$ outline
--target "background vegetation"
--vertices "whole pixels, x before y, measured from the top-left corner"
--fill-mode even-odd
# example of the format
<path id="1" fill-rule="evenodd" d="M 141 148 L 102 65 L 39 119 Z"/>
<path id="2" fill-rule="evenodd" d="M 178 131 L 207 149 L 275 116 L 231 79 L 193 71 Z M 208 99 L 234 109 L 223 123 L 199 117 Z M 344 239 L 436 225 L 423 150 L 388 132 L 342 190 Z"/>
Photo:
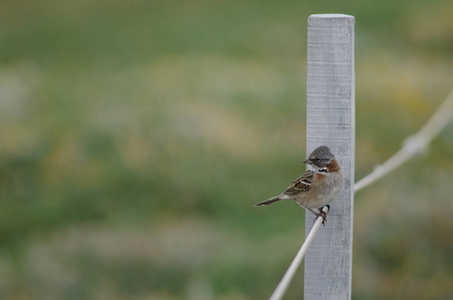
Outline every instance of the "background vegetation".
<path id="1" fill-rule="evenodd" d="M 272 291 L 303 240 L 304 212 L 292 203 L 282 203 L 268 209 L 252 209 L 252 204 L 278 193 L 304 170 L 305 134 L 306 19 L 313 13 L 346 13 L 356 16 L 356 98 L 357 106 L 356 179 L 362 177 L 397 150 L 405 137 L 419 129 L 453 87 L 453 1 L 307 1 L 227 0 L 165 1 L 44 0 L 40 1 L 0 1 L 0 299 L 265 299 Z M 449 126 L 435 141 L 429 153 L 356 195 L 354 229 L 353 299 L 453 299 L 453 265 L 452 218 L 453 126 Z M 286 299 L 301 299 L 303 272 L 298 273 Z"/>

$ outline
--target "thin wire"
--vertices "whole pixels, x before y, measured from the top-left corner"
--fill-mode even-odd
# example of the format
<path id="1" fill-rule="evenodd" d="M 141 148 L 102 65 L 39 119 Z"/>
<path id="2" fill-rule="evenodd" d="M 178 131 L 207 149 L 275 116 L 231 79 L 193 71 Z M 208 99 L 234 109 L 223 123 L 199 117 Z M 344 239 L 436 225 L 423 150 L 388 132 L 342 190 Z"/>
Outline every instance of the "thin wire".
<path id="1" fill-rule="evenodd" d="M 450 123 L 453 118 L 453 89 L 446 99 L 419 132 L 406 138 L 401 149 L 381 165 L 377 166 L 372 172 L 354 184 L 354 192 L 359 191 L 392 171 L 413 157 L 426 152 L 431 141 Z M 314 238 L 322 223 L 322 218 L 318 218 L 312 229 L 302 245 L 296 256 L 271 296 L 269 300 L 280 300 L 284 295 L 289 285 L 305 255 L 309 246 Z M 327 213 L 328 211 L 327 206 L 322 209 Z"/>
<path id="2" fill-rule="evenodd" d="M 278 285 L 271 296 L 269 300 L 280 300 L 284 295 L 290 283 L 296 272 L 306 253 L 308 248 L 315 236 L 322 223 L 323 219 L 322 217 L 318 217 L 312 229 L 302 245 L 296 256 L 292 262 Z M 323 211 L 327 213 L 328 211 L 328 207 L 322 207 Z"/>
<path id="3" fill-rule="evenodd" d="M 364 188 L 392 171 L 410 159 L 423 153 L 427 152 L 429 146 L 433 138 L 434 138 L 450 123 L 453 118 L 453 89 L 446 99 L 419 132 L 405 139 L 402 148 L 389 159 L 381 165 L 377 166 L 372 172 L 354 184 L 354 193 Z"/>

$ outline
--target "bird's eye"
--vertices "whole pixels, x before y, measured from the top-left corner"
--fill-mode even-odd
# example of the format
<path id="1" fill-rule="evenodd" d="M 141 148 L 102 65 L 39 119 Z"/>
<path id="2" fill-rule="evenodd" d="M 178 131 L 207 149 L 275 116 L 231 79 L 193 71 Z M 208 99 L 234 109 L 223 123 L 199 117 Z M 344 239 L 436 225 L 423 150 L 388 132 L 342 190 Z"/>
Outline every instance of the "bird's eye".
<path id="1" fill-rule="evenodd" d="M 320 160 L 319 156 L 318 158 L 317 156 L 315 159 L 315 162 L 319 162 Z"/>

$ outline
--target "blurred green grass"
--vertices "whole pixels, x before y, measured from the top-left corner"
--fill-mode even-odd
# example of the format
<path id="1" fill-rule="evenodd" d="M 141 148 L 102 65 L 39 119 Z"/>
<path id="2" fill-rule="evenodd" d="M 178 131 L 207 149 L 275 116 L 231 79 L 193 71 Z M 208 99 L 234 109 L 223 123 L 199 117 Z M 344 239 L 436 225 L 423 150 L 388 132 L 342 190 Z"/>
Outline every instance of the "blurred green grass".
<path id="1" fill-rule="evenodd" d="M 309 14 L 335 12 L 356 16 L 356 135 L 356 178 L 360 178 L 398 149 L 403 138 L 420 128 L 452 88 L 453 4 L 448 1 L 397 1 L 387 2 L 355 1 L 190 1 L 41 1 L 4 1 L 0 3 L 0 135 L 2 139 L 0 146 L 0 299 L 261 299 L 269 296 L 303 239 L 303 212 L 290 202 L 264 210 L 254 210 L 251 205 L 277 193 L 303 171 L 305 140 L 305 89 L 306 23 Z M 409 163 L 356 197 L 354 231 L 353 298 L 358 299 L 420 299 L 453 297 L 452 229 L 451 174 L 453 167 L 453 130 L 451 125 L 434 143 L 429 154 Z M 302 285 L 293 284 L 287 299 L 301 298 Z M 302 273 L 295 282 L 302 282 Z"/>

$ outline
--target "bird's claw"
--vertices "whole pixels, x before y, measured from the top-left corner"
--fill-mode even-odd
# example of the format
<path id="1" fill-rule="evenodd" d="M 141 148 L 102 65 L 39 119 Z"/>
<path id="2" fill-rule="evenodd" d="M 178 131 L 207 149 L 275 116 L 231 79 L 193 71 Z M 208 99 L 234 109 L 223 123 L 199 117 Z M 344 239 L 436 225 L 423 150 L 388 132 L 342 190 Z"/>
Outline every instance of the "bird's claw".
<path id="1" fill-rule="evenodd" d="M 327 217 L 325 213 L 323 214 L 319 213 L 321 214 L 317 214 L 313 221 L 314 224 L 320 216 L 321 218 L 322 216 L 323 220 L 321 224 L 323 225 L 324 228 L 327 221 Z"/>
<path id="2" fill-rule="evenodd" d="M 322 224 L 324 228 L 327 221 L 327 213 L 321 208 L 319 213 L 314 215 L 316 215 L 316 216 L 313 222 L 314 224 L 320 216 L 321 217 L 323 218 Z"/>

